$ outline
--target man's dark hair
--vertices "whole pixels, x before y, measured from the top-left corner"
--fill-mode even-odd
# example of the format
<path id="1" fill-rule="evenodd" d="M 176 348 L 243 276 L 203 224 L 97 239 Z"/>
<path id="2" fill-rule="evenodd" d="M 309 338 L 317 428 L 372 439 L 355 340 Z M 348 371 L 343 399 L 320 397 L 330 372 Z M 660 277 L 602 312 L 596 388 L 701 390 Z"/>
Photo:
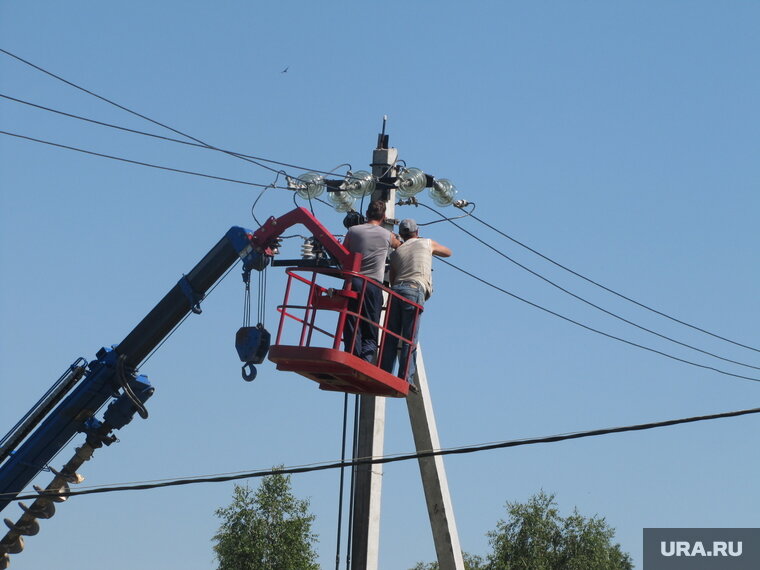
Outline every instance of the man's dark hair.
<path id="1" fill-rule="evenodd" d="M 364 216 L 357 212 L 352 210 L 348 212 L 344 218 L 343 223 L 346 229 L 358 225 L 366 223 Z"/>
<path id="2" fill-rule="evenodd" d="M 386 207 L 386 203 L 381 200 L 375 200 L 369 204 L 366 212 L 366 216 L 368 220 L 382 220 L 385 215 Z"/>

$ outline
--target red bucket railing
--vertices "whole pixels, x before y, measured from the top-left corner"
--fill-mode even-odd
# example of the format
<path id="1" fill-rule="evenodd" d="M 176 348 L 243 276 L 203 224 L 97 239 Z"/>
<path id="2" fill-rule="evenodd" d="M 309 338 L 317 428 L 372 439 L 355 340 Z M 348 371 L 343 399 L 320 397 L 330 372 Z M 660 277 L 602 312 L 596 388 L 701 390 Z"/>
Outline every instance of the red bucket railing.
<path id="1" fill-rule="evenodd" d="M 319 338 L 325 338 L 333 349 L 341 350 L 341 342 L 345 344 L 343 351 L 354 354 L 359 321 L 370 323 L 377 328 L 379 353 L 382 354 L 387 338 L 394 337 L 399 340 L 399 349 L 407 345 L 411 351 L 416 343 L 416 338 L 406 338 L 388 328 L 388 320 L 394 303 L 404 303 L 414 308 L 412 332 L 417 330 L 417 322 L 424 308 L 369 278 L 358 273 L 329 268 L 291 268 L 286 270 L 288 277 L 283 303 L 277 309 L 281 316 L 274 345 L 286 345 L 303 347 L 320 346 Z M 368 285 L 375 285 L 384 293 L 384 301 L 379 324 L 375 323 L 360 313 Z M 284 340 L 286 325 L 292 321 L 301 325 L 295 327 L 297 341 Z M 343 338 L 348 319 L 356 319 L 351 338 Z M 305 300 L 301 303 L 293 302 L 291 298 L 296 294 L 294 286 L 305 286 L 299 289 Z M 353 278 L 359 278 L 362 283 L 360 290 L 353 290 L 352 283 Z M 397 375 L 401 378 L 406 377 L 410 361 L 408 358 L 406 368 Z"/>

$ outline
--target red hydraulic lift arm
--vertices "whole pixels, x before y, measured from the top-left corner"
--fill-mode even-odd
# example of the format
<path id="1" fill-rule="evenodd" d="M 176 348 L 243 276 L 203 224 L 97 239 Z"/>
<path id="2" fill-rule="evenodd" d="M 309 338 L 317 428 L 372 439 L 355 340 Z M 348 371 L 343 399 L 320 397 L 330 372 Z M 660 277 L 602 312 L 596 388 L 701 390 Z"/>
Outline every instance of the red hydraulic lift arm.
<path id="1" fill-rule="evenodd" d="M 270 253 L 276 239 L 287 229 L 294 225 L 301 224 L 310 230 L 315 238 L 337 259 L 344 271 L 359 272 L 361 261 L 361 254 L 349 252 L 308 210 L 299 207 L 277 218 L 271 217 L 252 235 L 251 240 L 252 244 L 263 252 Z"/>

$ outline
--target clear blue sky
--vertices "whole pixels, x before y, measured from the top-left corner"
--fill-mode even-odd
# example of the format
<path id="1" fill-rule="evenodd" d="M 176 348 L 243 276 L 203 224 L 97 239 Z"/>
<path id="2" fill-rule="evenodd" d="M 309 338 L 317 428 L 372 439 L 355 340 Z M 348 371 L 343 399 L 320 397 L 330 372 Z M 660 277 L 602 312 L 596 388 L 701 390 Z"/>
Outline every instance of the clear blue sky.
<path id="1" fill-rule="evenodd" d="M 345 162 L 366 170 L 385 113 L 392 144 L 407 164 L 453 180 L 483 219 L 552 258 L 643 303 L 736 341 L 759 348 L 758 211 L 760 207 L 759 6 L 751 2 L 388 2 L 359 6 L 346 2 L 136 2 L 120 5 L 98 2 L 4 2 L 0 7 L 0 47 L 137 111 L 221 147 L 327 171 Z M 77 356 L 92 358 L 99 347 L 117 343 L 232 225 L 252 226 L 253 187 L 143 168 L 0 135 L 0 315 L 0 433 L 10 428 Z M 441 265 L 420 333 L 443 447 L 563 433 L 755 407 L 760 401 L 760 384 L 687 365 L 605 338 L 537 310 Z M 605 516 L 623 547 L 640 566 L 643 527 L 747 527 L 758 526 L 760 462 L 754 443 L 760 418 L 746 417 L 664 429 L 453 457 L 446 462 L 462 546 L 481 555 L 506 501 L 523 501 L 541 489 L 556 493 L 561 511 Z M 303 464 L 339 458 L 343 398 L 265 363 L 253 385 L 242 382 L 233 341 L 242 314 L 242 284 L 234 271 L 143 369 L 157 388 L 147 421 L 137 420 L 81 470 L 90 484 L 129 482 Z M 213 568 L 214 509 L 229 502 L 232 483 L 84 497 L 68 501 L 13 560 L 13 568 Z M 223 155 L 109 130 L 0 99 L 2 130 L 142 161 L 265 184 L 275 179 L 270 172 Z M 529 275 L 447 223 L 428 226 L 425 233 L 454 250 L 452 262 L 526 299 L 616 336 L 732 373 L 760 378 L 760 371 L 719 361 L 620 323 Z M 412 462 L 385 467 L 380 568 L 398 570 L 435 557 L 417 467 Z M 733 360 L 760 367 L 760 354 L 685 328 L 590 286 L 468 219 L 461 225 L 534 270 L 626 319 Z M 158 134 L 167 133 L 0 54 L 0 93 L 50 107 Z M 329 472 L 294 477 L 296 494 L 311 498 L 323 567 L 334 565 L 338 474 Z M 386 453 L 413 451 L 405 404 L 388 402 Z M 292 209 L 290 194 L 270 190 L 255 207 L 260 220 Z M 282 293 L 280 277 L 271 271 L 267 300 L 269 329 Z M 341 216 L 321 205 L 316 215 L 338 234 Z M 404 208 L 398 214 L 430 222 L 438 217 L 425 209 Z"/>

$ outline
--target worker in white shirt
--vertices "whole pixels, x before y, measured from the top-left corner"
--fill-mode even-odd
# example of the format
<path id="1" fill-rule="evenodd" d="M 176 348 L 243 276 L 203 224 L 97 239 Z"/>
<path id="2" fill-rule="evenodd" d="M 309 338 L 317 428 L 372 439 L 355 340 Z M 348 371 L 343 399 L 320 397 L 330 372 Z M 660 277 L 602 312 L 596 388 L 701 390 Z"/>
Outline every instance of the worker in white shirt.
<path id="1" fill-rule="evenodd" d="M 399 234 L 403 242 L 390 256 L 390 280 L 393 292 L 421 306 L 429 299 L 433 291 L 432 278 L 432 256 L 447 257 L 453 255 L 450 249 L 428 238 L 420 238 L 418 224 L 412 219 L 403 219 L 399 226 Z M 397 351 L 399 364 L 397 375 L 413 384 L 412 380 L 416 371 L 415 365 L 417 328 L 419 327 L 419 318 L 415 321 L 416 307 L 397 298 L 393 297 L 389 304 L 388 329 L 406 339 L 412 339 L 412 344 L 407 343 L 390 334 L 386 334 L 380 362 L 381 369 L 392 373 Z"/>

